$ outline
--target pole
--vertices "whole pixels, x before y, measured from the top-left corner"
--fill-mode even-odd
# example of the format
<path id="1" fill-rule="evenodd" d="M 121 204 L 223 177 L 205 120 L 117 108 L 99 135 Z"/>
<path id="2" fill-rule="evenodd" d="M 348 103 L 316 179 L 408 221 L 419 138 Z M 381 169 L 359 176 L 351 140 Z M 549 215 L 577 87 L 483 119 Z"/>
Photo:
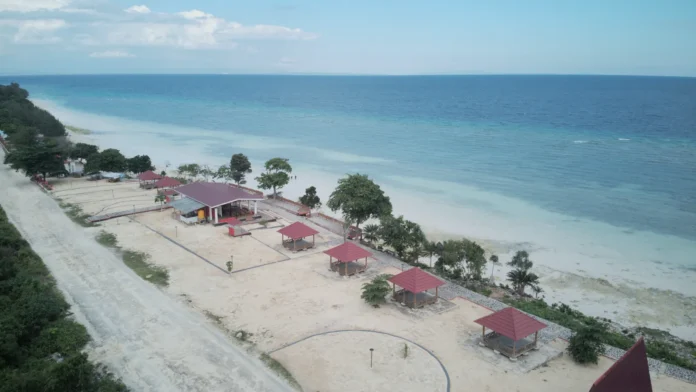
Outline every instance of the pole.
<path id="1" fill-rule="evenodd" d="M 373 365 L 373 353 L 374 349 L 372 348 L 370 348 L 370 366 L 372 369 Z"/>
<path id="2" fill-rule="evenodd" d="M 178 237 L 178 226 L 175 226 L 175 231 L 177 239 Z"/>

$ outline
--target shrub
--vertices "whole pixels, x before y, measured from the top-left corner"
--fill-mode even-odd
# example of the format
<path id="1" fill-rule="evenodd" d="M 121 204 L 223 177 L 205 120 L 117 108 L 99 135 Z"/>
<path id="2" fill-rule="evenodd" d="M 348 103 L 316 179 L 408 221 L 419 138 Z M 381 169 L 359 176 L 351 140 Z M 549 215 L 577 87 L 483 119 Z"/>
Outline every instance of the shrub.
<path id="1" fill-rule="evenodd" d="M 381 304 L 386 302 L 385 296 L 390 292 L 390 287 L 387 280 L 392 276 L 384 274 L 376 277 L 370 282 L 363 284 L 362 289 L 363 289 L 361 297 L 363 299 L 369 304 L 376 308 Z"/>
<path id="2" fill-rule="evenodd" d="M 600 322 L 595 322 L 590 325 L 583 327 L 576 331 L 569 341 L 569 345 L 567 349 L 574 361 L 581 364 L 597 363 L 599 355 L 603 354 L 604 350 L 602 341 L 607 329 L 606 325 Z"/>

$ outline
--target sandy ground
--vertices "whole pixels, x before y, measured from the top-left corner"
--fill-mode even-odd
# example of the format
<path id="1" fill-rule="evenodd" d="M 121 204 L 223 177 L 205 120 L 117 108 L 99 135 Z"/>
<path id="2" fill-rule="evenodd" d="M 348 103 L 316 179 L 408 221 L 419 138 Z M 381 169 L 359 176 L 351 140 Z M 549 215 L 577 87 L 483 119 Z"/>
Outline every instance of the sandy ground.
<path id="1" fill-rule="evenodd" d="M 454 299 L 455 306 L 440 314 L 429 309 L 411 310 L 391 302 L 379 308 L 371 308 L 360 299 L 361 286 L 377 273 L 399 273 L 394 268 L 382 269 L 373 264 L 366 274 L 344 279 L 328 269 L 328 257 L 321 252 L 341 238 L 318 227 L 317 248 L 310 251 L 293 253 L 281 248 L 278 227 L 292 222 L 282 219 L 266 228 L 256 227 L 251 236 L 232 238 L 226 235 L 226 229 L 207 226 L 186 226 L 174 220 L 168 211 L 139 214 L 135 219 L 123 218 L 104 222 L 101 228 L 117 235 L 121 246 L 150 254 L 154 263 L 167 267 L 170 272 L 169 293 L 183 298 L 194 308 L 220 316 L 226 329 L 234 332 L 242 330 L 251 334 L 249 339 L 258 350 L 269 352 L 292 373 L 306 391 L 394 391 L 446 391 L 446 376 L 435 357 L 441 361 L 449 374 L 452 391 L 586 392 L 590 386 L 613 362 L 603 357 L 597 366 L 577 366 L 565 355 L 527 373 L 517 370 L 515 365 L 478 347 L 476 341 L 481 329 L 472 321 L 491 312 L 464 299 Z M 673 392 L 696 391 L 696 386 L 662 376 L 653 376 L 654 390 Z M 213 262 L 212 266 L 166 239 L 155 230 Z M 222 270 L 230 256 L 234 256 L 234 271 L 230 276 Z M 559 341 L 546 347 L 557 352 L 564 350 L 566 343 Z M 72 200 L 63 189 L 70 185 L 59 184 L 57 190 L 67 202 Z M 367 330 L 384 332 L 395 336 L 367 332 L 336 332 L 345 330 Z M 374 367 L 369 367 L 369 348 L 374 348 Z M 403 358 L 403 343 L 409 344 L 409 357 Z M 97 210 L 107 201 L 94 201 L 92 209 Z M 434 357 L 413 342 L 434 353 Z M 147 192 L 134 188 L 134 194 Z"/>
<path id="2" fill-rule="evenodd" d="M 10 218 L 44 261 L 57 281 L 59 287 L 71 304 L 77 320 L 86 326 L 93 339 L 89 351 L 90 357 L 103 363 L 135 391 L 288 391 L 290 387 L 269 372 L 257 359 L 249 357 L 205 318 L 138 277 L 123 264 L 119 258 L 93 240 L 94 230 L 86 230 L 69 220 L 54 201 L 26 178 L 2 166 L 0 170 L 0 202 Z"/>

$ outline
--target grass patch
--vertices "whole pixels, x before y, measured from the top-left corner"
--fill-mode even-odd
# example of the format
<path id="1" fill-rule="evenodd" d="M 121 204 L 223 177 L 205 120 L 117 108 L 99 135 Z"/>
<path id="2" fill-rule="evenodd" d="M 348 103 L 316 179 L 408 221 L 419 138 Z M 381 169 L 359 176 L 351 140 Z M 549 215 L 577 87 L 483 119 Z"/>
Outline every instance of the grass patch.
<path id="1" fill-rule="evenodd" d="M 103 230 L 101 231 L 100 231 L 96 238 L 97 242 L 98 242 L 102 245 L 107 247 L 116 248 L 118 248 L 116 235 L 107 232 Z"/>
<path id="2" fill-rule="evenodd" d="M 74 133 L 79 134 L 87 135 L 92 134 L 92 131 L 88 129 L 76 127 L 75 126 L 65 125 L 65 128 Z"/>
<path id="3" fill-rule="evenodd" d="M 166 268 L 154 265 L 147 261 L 149 257 L 146 253 L 129 250 L 124 250 L 122 257 L 124 264 L 130 268 L 140 277 L 158 286 L 163 287 L 168 286 L 169 280 L 169 274 Z"/>
<path id="4" fill-rule="evenodd" d="M 279 362 L 267 354 L 263 352 L 260 357 L 261 361 L 270 369 L 272 370 L 278 375 L 283 378 L 294 388 L 302 392 L 301 386 L 288 370 Z"/>
<path id="5" fill-rule="evenodd" d="M 65 213 L 71 220 L 80 225 L 84 227 L 94 227 L 96 224 L 86 221 L 91 215 L 85 213 L 80 206 L 73 204 L 69 203 L 59 202 L 59 206 L 64 209 Z"/>
<path id="6" fill-rule="evenodd" d="M 204 315 L 209 319 L 219 326 L 224 328 L 223 322 L 222 321 L 222 317 L 215 314 L 206 310 L 204 310 Z"/>

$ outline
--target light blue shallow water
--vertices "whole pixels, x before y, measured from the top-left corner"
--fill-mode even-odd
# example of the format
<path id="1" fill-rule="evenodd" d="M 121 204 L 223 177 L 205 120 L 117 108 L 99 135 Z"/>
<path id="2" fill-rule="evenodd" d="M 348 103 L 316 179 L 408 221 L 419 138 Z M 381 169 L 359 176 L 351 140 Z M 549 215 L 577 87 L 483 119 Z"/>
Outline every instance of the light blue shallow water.
<path id="1" fill-rule="evenodd" d="M 645 230 L 696 240 L 696 79 L 682 78 L 562 76 L 328 77 L 282 76 L 94 76 L 14 77 L 37 98 L 50 99 L 69 109 L 129 119 L 266 138 L 249 143 L 267 143 L 261 151 L 257 145 L 220 145 L 209 135 L 210 153 L 225 157 L 237 149 L 260 161 L 278 152 L 296 162 L 328 167 L 337 172 L 362 170 L 389 182 L 395 176 L 417 179 L 430 179 L 469 185 L 514 198 L 573 217 L 590 218 L 630 230 Z M 307 149 L 286 150 L 299 144 Z"/>

